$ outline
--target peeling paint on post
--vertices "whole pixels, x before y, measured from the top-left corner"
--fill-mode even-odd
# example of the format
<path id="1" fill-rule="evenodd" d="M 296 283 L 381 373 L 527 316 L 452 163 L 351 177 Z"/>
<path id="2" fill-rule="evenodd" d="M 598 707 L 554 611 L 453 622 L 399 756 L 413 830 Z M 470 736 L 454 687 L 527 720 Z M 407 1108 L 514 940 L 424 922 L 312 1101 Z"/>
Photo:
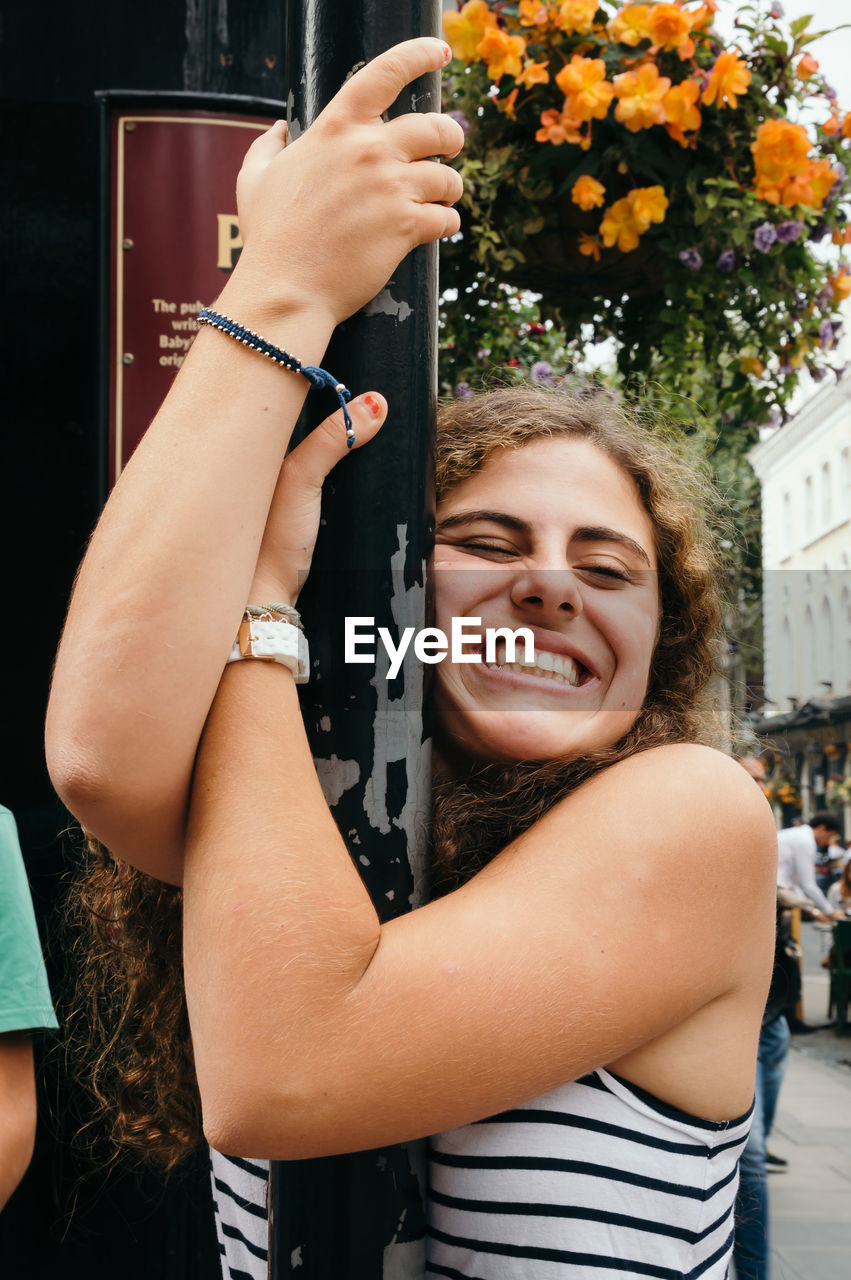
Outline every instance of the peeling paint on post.
<path id="1" fill-rule="evenodd" d="M 367 448 L 343 460 L 326 485 L 322 525 L 313 571 L 299 602 L 315 662 L 310 683 L 302 691 L 302 706 L 325 793 L 382 920 L 420 903 L 425 895 L 425 851 L 431 780 L 428 735 L 423 723 L 423 668 L 410 653 L 395 681 L 387 681 L 387 653 L 378 645 L 375 665 L 343 665 L 343 621 L 346 616 L 373 616 L 376 626 L 421 628 L 425 621 L 425 562 L 430 501 L 428 458 L 436 394 L 437 254 L 434 246 L 410 254 L 375 300 L 338 330 L 324 363 L 356 393 L 375 388 L 387 397 L 391 413 L 381 433 Z M 270 1274 L 275 1280 L 420 1280 L 424 1273 L 424 1208 L 425 1157 L 422 1143 L 330 1159 L 273 1165 L 270 1195 L 272 1215 Z M 292 0 L 287 10 L 286 80 L 291 138 L 307 128 L 355 66 L 402 39 L 440 32 L 441 0 Z M 389 114 L 440 109 L 438 74 L 412 85 Z M 301 430 L 309 430 L 332 406 L 316 400 Z"/>

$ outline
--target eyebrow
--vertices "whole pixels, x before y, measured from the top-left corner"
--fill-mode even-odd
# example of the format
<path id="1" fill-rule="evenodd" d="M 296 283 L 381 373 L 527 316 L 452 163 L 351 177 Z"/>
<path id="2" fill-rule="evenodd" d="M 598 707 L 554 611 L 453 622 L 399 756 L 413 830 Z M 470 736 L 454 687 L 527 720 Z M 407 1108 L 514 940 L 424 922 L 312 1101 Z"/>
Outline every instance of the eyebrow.
<path id="1" fill-rule="evenodd" d="M 532 526 L 527 522 L 515 516 L 497 511 L 479 509 L 458 512 L 439 521 L 436 529 L 437 533 L 475 522 L 489 522 L 529 536 L 533 533 Z M 650 567 L 651 563 L 649 555 L 641 544 L 624 533 L 606 526 L 581 526 L 574 531 L 570 541 L 615 543 L 634 553 Z"/>

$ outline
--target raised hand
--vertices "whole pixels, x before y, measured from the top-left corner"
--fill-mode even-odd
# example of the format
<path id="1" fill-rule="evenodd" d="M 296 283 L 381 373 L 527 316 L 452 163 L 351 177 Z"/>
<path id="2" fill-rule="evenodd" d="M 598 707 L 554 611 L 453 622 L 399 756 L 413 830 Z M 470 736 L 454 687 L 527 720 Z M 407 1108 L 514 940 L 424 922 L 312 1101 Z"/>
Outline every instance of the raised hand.
<path id="1" fill-rule="evenodd" d="M 235 273 L 243 297 L 246 283 L 258 292 L 266 315 L 279 308 L 309 310 L 336 325 L 380 291 L 404 256 L 414 247 L 455 233 L 461 223 L 452 206 L 463 194 L 460 175 L 432 157 L 457 155 L 463 144 L 463 132 L 455 120 L 438 113 L 408 114 L 386 123 L 381 117 L 409 82 L 446 64 L 448 47 L 441 40 L 424 37 L 395 46 L 363 67 L 343 87 L 306 133 L 286 146 L 286 126 L 280 121 L 258 139 L 247 152 L 238 183 L 239 216 L 245 247 Z"/>

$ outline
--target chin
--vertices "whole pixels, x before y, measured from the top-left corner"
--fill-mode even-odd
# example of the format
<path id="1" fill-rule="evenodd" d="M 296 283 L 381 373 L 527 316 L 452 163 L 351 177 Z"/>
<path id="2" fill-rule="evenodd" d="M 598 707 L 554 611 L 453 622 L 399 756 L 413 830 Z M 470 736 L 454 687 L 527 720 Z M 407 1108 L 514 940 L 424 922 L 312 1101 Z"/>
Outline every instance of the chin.
<path id="1" fill-rule="evenodd" d="M 484 712 L 470 716 L 461 715 L 449 708 L 441 708 L 438 702 L 438 725 L 444 750 L 463 758 L 505 764 L 533 761 L 562 760 L 566 762 L 615 745 L 632 727 L 638 714 L 635 710 L 574 711 L 558 715 L 548 711 Z"/>

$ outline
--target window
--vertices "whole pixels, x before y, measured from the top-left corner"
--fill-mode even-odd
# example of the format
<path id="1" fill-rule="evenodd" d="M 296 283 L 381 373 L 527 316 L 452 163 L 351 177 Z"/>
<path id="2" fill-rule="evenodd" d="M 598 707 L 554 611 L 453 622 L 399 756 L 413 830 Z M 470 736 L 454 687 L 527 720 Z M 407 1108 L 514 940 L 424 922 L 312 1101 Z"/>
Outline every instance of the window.
<path id="1" fill-rule="evenodd" d="M 813 477 L 809 475 L 805 478 L 804 487 L 804 535 L 807 540 L 811 539 L 814 529 L 814 492 Z"/>
<path id="2" fill-rule="evenodd" d="M 822 464 L 821 473 L 820 496 L 820 524 L 827 529 L 831 528 L 833 524 L 833 500 L 830 465 L 829 460 Z"/>

